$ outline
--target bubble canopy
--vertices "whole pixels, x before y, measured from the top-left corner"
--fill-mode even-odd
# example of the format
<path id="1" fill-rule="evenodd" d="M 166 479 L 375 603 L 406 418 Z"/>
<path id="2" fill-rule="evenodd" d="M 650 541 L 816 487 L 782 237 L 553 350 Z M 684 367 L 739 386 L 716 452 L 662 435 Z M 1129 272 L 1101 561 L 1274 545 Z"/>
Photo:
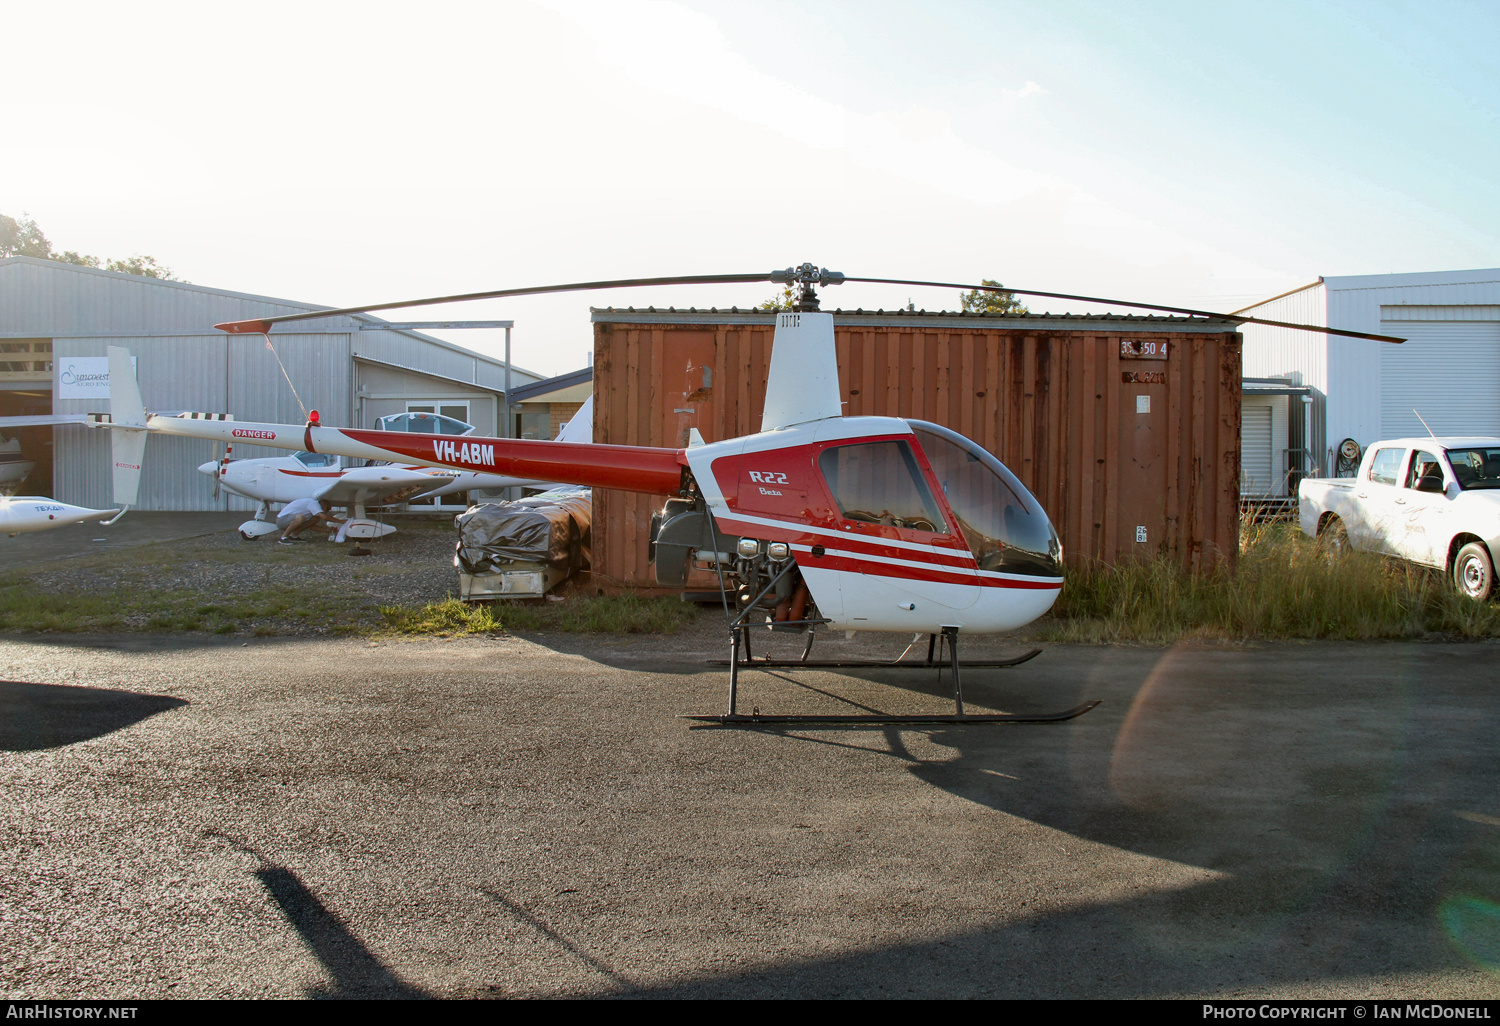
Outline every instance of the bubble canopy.
<path id="1" fill-rule="evenodd" d="M 1057 533 L 1038 502 L 1007 467 L 981 446 L 949 429 L 930 422 L 907 420 L 928 460 L 935 477 L 981 570 L 1056 578 L 1063 577 L 1061 545 Z"/>

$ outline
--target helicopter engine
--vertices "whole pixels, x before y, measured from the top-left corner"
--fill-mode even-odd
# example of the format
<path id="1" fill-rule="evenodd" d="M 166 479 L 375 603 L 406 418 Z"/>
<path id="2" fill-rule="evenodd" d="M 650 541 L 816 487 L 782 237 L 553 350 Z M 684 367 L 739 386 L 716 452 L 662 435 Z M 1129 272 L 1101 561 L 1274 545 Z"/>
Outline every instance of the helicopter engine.
<path id="1" fill-rule="evenodd" d="M 754 608 L 751 619 L 761 618 L 773 625 L 786 624 L 788 629 L 799 629 L 808 619 L 817 619 L 817 611 L 788 543 L 718 532 L 701 496 L 689 498 L 671 498 L 652 520 L 649 551 L 658 584 L 680 588 L 685 587 L 690 570 L 695 568 L 720 574 L 726 596 L 731 596 L 740 612 Z"/>

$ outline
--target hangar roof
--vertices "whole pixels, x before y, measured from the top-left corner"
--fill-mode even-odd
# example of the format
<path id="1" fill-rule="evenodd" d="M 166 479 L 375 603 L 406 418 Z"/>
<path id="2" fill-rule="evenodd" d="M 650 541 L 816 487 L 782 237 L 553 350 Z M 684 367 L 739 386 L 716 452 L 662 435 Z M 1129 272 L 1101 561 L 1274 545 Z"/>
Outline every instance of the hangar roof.
<path id="1" fill-rule="evenodd" d="M 116 337 L 217 336 L 212 325 L 226 320 L 328 309 L 321 305 L 99 269 L 52 260 L 20 256 L 0 258 L 0 337 L 105 338 Z M 300 323 L 290 334 L 348 333 L 364 326 L 422 343 L 503 371 L 505 361 L 411 329 L 384 328 L 390 321 L 362 313 Z M 543 376 L 512 365 L 512 374 L 539 380 Z"/>

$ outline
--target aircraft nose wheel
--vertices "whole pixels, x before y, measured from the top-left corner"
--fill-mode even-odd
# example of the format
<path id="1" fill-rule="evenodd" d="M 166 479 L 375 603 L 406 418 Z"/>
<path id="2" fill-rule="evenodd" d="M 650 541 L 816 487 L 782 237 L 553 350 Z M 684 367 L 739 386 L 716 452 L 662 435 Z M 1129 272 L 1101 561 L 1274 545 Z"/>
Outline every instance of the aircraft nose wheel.
<path id="1" fill-rule="evenodd" d="M 730 676 L 729 711 L 721 716 L 685 716 L 681 718 L 713 724 L 799 725 L 996 723 L 1029 724 L 1060 722 L 1081 716 L 1100 704 L 1100 700 L 1094 700 L 1060 712 L 1031 714 L 1023 713 L 971 714 L 964 711 L 960 670 L 962 666 L 1000 668 L 1020 665 L 1040 654 L 1041 649 L 1034 649 L 1018 657 L 1006 660 L 961 661 L 958 654 L 958 627 L 945 627 L 940 635 L 930 635 L 926 662 L 913 662 L 843 661 L 808 661 L 806 657 L 811 648 L 811 638 L 800 660 L 755 660 L 750 657 L 748 631 L 755 625 L 736 622 L 731 627 L 729 670 Z M 953 672 L 955 713 L 905 716 L 876 714 L 836 715 L 768 715 L 756 710 L 749 715 L 737 713 L 738 674 L 741 667 L 756 669 L 783 668 L 891 668 L 895 667 L 936 668 L 941 678 L 944 662 L 941 645 L 947 645 L 947 664 Z M 711 665 L 723 665 L 723 661 L 711 661 Z"/>

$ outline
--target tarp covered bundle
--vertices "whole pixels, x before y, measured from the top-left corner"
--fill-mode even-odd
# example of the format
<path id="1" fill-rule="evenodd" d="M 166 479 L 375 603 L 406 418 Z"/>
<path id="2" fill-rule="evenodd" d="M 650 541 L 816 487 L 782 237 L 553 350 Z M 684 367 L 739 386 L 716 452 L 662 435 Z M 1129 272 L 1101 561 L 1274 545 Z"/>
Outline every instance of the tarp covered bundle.
<path id="1" fill-rule="evenodd" d="M 501 572 L 513 563 L 542 563 L 570 574 L 590 567 L 591 489 L 569 485 L 517 501 L 480 504 L 455 517 L 458 538 L 454 563 L 462 572 L 476 575 Z"/>

